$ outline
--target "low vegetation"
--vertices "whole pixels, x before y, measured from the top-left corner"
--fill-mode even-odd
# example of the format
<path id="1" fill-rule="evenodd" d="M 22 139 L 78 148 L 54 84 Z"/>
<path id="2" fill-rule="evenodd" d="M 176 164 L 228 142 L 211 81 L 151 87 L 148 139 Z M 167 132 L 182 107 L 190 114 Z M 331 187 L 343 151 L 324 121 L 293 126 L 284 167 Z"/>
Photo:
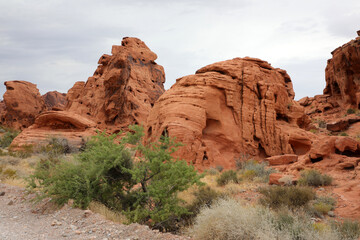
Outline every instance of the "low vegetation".
<path id="1" fill-rule="evenodd" d="M 331 176 L 324 174 L 322 174 L 318 171 L 314 169 L 310 169 L 312 170 L 305 170 L 301 172 L 301 176 L 298 181 L 299 186 L 300 185 L 307 186 L 312 186 L 316 187 L 321 186 L 326 186 L 331 185 L 333 180 Z"/>
<path id="2" fill-rule="evenodd" d="M 40 162 L 36 168 L 34 174 L 28 178 L 28 188 L 40 190 L 42 197 L 50 197 L 58 204 L 64 204 L 70 199 L 74 199 L 74 205 L 86 209 L 92 201 L 97 201 L 112 209 L 123 212 L 126 216 L 129 222 L 147 223 L 153 227 L 163 230 L 171 229 L 174 222 L 178 221 L 181 216 L 190 213 L 177 196 L 178 192 L 184 191 L 194 184 L 200 185 L 200 177 L 192 166 L 188 166 L 185 161 L 175 160 L 171 155 L 178 145 L 171 139 L 163 136 L 160 141 L 149 145 L 140 144 L 143 134 L 141 127 L 137 126 L 130 126 L 133 133 L 129 133 L 119 141 L 119 145 L 115 141 L 116 135 L 108 136 L 104 133 L 99 134 L 89 141 L 85 150 L 79 154 L 71 161 L 51 157 Z M 135 151 L 137 155 L 135 161 Z"/>
<path id="3" fill-rule="evenodd" d="M 263 195 L 260 199 L 260 203 L 265 206 L 275 209 L 278 209 L 282 207 L 286 207 L 292 209 L 298 208 L 300 207 L 304 207 L 309 204 L 311 200 L 315 199 L 315 194 L 313 190 L 309 187 L 289 186 L 269 186 L 260 189 L 259 192 Z"/>
<path id="4" fill-rule="evenodd" d="M 5 148 L 9 146 L 13 140 L 19 133 L 20 132 L 9 128 L 1 127 L 0 128 L 2 133 L 3 133 L 1 137 L 0 138 L 0 146 L 1 148 Z"/>
<path id="5" fill-rule="evenodd" d="M 223 199 L 208 207 L 204 207 L 195 219 L 195 223 L 190 231 L 196 240 L 215 239 L 221 240 L 234 239 L 248 239 L 273 240 L 301 239 L 305 240 L 322 239 L 332 240 L 333 239 L 356 239 L 359 235 L 358 225 L 351 223 L 345 223 L 337 225 L 323 224 L 321 227 L 319 224 L 309 221 L 309 216 L 304 212 L 299 211 L 295 213 L 290 211 L 272 212 L 269 208 L 257 206 L 247 206 L 232 199 Z M 347 230 L 340 230 L 343 228 Z"/>
<path id="6" fill-rule="evenodd" d="M 237 178 L 237 173 L 233 170 L 228 170 L 221 173 L 216 180 L 218 185 L 221 186 L 223 186 L 231 182 L 238 183 L 239 181 L 238 176 Z"/>
<path id="7" fill-rule="evenodd" d="M 236 170 L 225 170 L 220 165 L 204 172 L 207 176 L 199 175 L 192 166 L 188 166 L 186 162 L 174 159 L 171 155 L 179 145 L 171 138 L 163 137 L 157 142 L 144 145 L 142 140 L 143 132 L 139 126 L 130 126 L 131 132 L 121 139 L 119 135 L 108 135 L 100 133 L 89 141 L 84 143 L 80 152 L 63 139 L 51 138 L 46 146 L 25 146 L 21 151 L 1 150 L 0 181 L 8 183 L 17 183 L 22 177 L 31 176 L 26 178 L 28 190 L 38 193 L 40 199 L 49 197 L 56 203 L 61 205 L 71 200 L 75 206 L 90 209 L 115 222 L 126 223 L 136 222 L 148 225 L 153 228 L 178 233 L 188 232 L 194 239 L 325 239 L 357 239 L 360 235 L 360 224 L 356 221 L 347 220 L 338 223 L 327 216 L 335 209 L 336 203 L 335 199 L 329 196 L 316 196 L 312 187 L 332 185 L 332 178 L 315 170 L 306 170 L 302 172 L 297 186 L 293 185 L 292 177 L 287 176 L 280 180 L 286 186 L 267 186 L 269 174 L 276 171 L 265 163 L 257 162 L 244 155 L 236 164 Z M 240 197 L 247 200 L 247 204 L 236 200 Z M 315 218 L 323 219 L 319 222 L 311 221 Z M 34 170 L 29 170 L 32 165 Z"/>

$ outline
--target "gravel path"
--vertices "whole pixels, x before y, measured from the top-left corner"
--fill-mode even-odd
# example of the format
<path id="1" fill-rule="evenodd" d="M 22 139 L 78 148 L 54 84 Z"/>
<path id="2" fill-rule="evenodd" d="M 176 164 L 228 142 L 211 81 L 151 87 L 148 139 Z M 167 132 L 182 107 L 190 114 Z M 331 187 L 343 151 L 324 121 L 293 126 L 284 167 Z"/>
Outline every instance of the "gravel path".
<path id="1" fill-rule="evenodd" d="M 47 211 L 45 206 L 34 205 L 28 201 L 29 196 L 26 196 L 22 188 L 7 185 L 0 183 L 0 240 L 37 240 L 80 239 L 78 240 L 93 239 L 107 240 L 116 239 L 126 239 L 130 240 L 141 239 L 162 239 L 175 240 L 190 239 L 186 237 L 160 233 L 156 231 L 151 230 L 146 226 L 135 224 L 128 225 L 118 224 L 104 219 L 101 215 L 90 212 L 92 211 L 72 208 L 67 205 L 59 210 Z"/>

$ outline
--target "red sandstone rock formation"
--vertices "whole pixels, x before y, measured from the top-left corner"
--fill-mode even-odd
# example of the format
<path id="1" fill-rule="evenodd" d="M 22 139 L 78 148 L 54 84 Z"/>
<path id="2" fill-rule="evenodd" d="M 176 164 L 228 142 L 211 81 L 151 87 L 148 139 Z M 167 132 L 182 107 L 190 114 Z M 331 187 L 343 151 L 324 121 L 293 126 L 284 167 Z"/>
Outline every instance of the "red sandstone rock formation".
<path id="1" fill-rule="evenodd" d="M 111 132 L 117 132 L 125 128 L 131 124 L 143 124 L 145 123 L 150 110 L 155 102 L 164 91 L 163 83 L 165 82 L 165 76 L 163 67 L 155 63 L 157 56 L 140 40 L 136 38 L 124 38 L 121 46 L 112 46 L 112 55 L 103 55 L 99 60 L 99 65 L 93 76 L 89 78 L 87 82 L 76 82 L 66 95 L 67 99 L 67 103 L 64 111 L 52 111 L 44 113 L 37 118 L 34 125 L 24 131 L 14 140 L 13 144 L 18 146 L 40 142 L 45 139 L 50 135 L 62 136 L 71 140 L 77 145 L 83 135 L 91 135 L 95 134 L 94 128 L 105 129 Z M 75 123 L 84 121 L 86 120 L 91 122 L 91 124 L 87 123 L 84 127 L 80 127 Z"/>
<path id="2" fill-rule="evenodd" d="M 87 117 L 95 121 L 100 128 L 113 128 L 120 129 L 126 127 L 131 124 L 145 124 L 149 112 L 155 102 L 164 91 L 163 83 L 165 82 L 165 76 L 163 67 L 155 63 L 157 55 L 150 50 L 142 41 L 136 38 L 124 38 L 121 46 L 112 46 L 112 55 L 104 54 L 99 60 L 99 65 L 93 76 L 89 78 L 85 84 L 81 82 L 76 83 L 73 88 L 68 91 L 68 104 L 66 108 L 67 111 L 74 112 Z"/>
<path id="3" fill-rule="evenodd" d="M 283 154 L 308 151 L 311 144 L 308 135 L 312 133 L 300 129 L 308 124 L 308 120 L 304 113 L 303 107 L 293 100 L 294 94 L 291 81 L 286 71 L 274 68 L 266 62 L 258 59 L 250 58 L 235 58 L 235 59 L 212 64 L 198 70 L 195 74 L 178 79 L 175 85 L 161 96 L 154 106 L 148 118 L 147 136 L 150 140 L 156 138 L 163 134 L 168 134 L 184 144 L 177 152 L 177 155 L 196 165 L 199 170 L 211 166 L 221 165 L 227 168 L 235 167 L 235 160 L 242 153 L 246 153 L 252 156 L 265 157 Z"/>
<path id="4" fill-rule="evenodd" d="M 35 84 L 29 82 L 23 81 L 8 81 L 4 83 L 6 87 L 6 91 L 3 97 L 5 107 L 3 111 L 1 111 L 1 124 L 15 129 L 23 129 L 29 126 L 34 123 L 35 117 L 41 112 L 45 110 L 45 106 L 44 101 L 41 96 Z"/>
<path id="5" fill-rule="evenodd" d="M 306 113 L 309 115 L 319 116 L 328 115 L 333 115 L 337 118 L 350 108 L 359 109 L 360 107 L 360 49 L 360 37 L 355 38 L 357 39 L 351 41 L 336 49 L 332 53 L 332 58 L 328 60 L 326 69 L 325 71 L 326 85 L 322 95 L 318 95 L 312 98 L 306 97 L 298 101 L 301 105 L 306 107 Z"/>
<path id="6" fill-rule="evenodd" d="M 85 117 L 72 113 L 64 111 L 49 111 L 41 114 L 37 117 L 34 124 L 20 133 L 13 141 L 11 145 L 14 148 L 18 147 L 22 145 L 37 145 L 46 144 L 51 137 L 64 138 L 68 140 L 71 145 L 79 147 L 83 141 L 89 136 L 94 135 L 96 128 L 95 129 L 96 124 L 92 121 Z"/>
<path id="7" fill-rule="evenodd" d="M 47 110 L 53 110 L 51 109 L 58 110 L 62 110 L 65 106 L 67 102 L 66 98 L 66 94 L 55 91 L 50 91 L 52 92 L 48 92 L 42 96 L 44 100 Z"/>

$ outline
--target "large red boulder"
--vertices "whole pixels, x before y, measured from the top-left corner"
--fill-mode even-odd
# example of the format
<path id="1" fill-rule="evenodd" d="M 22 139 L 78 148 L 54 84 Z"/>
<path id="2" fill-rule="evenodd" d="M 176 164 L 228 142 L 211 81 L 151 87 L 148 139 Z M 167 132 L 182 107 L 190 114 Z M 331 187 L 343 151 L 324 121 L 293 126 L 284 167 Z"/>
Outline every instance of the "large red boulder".
<path id="1" fill-rule="evenodd" d="M 310 133 L 301 129 L 308 124 L 308 119 L 304 114 L 303 107 L 293 100 L 294 94 L 290 77 L 284 70 L 274 68 L 268 63 L 259 59 L 249 58 L 236 58 L 231 60 L 215 63 L 200 69 L 195 74 L 178 79 L 175 85 L 161 96 L 152 109 L 147 122 L 147 138 L 152 141 L 162 135 L 168 134 L 184 144 L 176 153 L 180 157 L 194 164 L 200 169 L 220 165 L 226 168 L 235 167 L 236 159 L 244 153 L 261 158 L 276 155 L 291 154 L 298 149 L 305 152 L 309 150 L 311 142 L 309 138 Z M 292 135 L 294 142 L 290 141 Z"/>
<path id="2" fill-rule="evenodd" d="M 33 124 L 35 119 L 37 115 L 46 109 L 44 101 L 39 92 L 35 84 L 29 82 L 23 81 L 7 81 L 3 84 L 6 86 L 6 91 L 3 97 L 4 104 L 4 108 L 1 112 L 1 124 L 15 129 L 24 129 Z"/>

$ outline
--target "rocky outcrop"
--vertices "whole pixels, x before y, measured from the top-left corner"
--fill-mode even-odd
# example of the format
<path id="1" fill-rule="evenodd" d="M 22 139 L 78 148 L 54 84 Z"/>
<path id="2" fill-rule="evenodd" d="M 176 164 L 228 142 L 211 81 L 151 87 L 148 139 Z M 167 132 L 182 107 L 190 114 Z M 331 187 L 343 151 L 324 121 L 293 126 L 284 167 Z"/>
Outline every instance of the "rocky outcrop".
<path id="1" fill-rule="evenodd" d="M 360 109 L 360 37 L 357 38 L 332 51 L 332 58 L 328 60 L 325 72 L 326 87 L 323 92 L 323 95 L 319 95 L 310 98 L 306 97 L 300 100 L 299 103 L 306 108 L 306 114 L 314 116 L 319 116 L 321 117 L 331 115 L 335 116 L 335 118 L 343 115 L 346 110 L 350 108 L 355 109 Z"/>
<path id="2" fill-rule="evenodd" d="M 359 37 L 336 49 L 332 53 L 332 59 L 329 59 L 327 65 L 325 72 L 326 80 L 326 86 L 324 90 L 324 94 L 328 94 L 342 106 L 348 106 L 354 108 L 359 108 L 360 100 L 360 37 Z"/>
<path id="3" fill-rule="evenodd" d="M 155 63 L 157 55 L 150 50 L 142 41 L 136 38 L 124 38 L 121 46 L 112 46 L 112 55 L 104 54 L 99 60 L 99 65 L 93 76 L 89 78 L 86 83 L 78 82 L 69 91 L 67 95 L 68 102 L 66 110 L 71 112 L 75 112 L 96 122 L 100 128 L 111 128 L 120 129 L 126 127 L 131 124 L 145 124 L 149 112 L 155 102 L 164 91 L 163 83 L 165 82 L 165 75 L 163 67 Z"/>
<path id="4" fill-rule="evenodd" d="M 147 138 L 151 140 L 155 139 L 161 135 L 167 134 L 185 144 L 177 151 L 177 155 L 196 165 L 199 170 L 212 166 L 221 165 L 226 168 L 235 167 L 235 159 L 244 153 L 261 158 L 271 156 L 285 154 L 291 154 L 297 151 L 309 151 L 311 143 L 308 132 L 299 127 L 306 127 L 309 122 L 308 118 L 304 115 L 303 107 L 293 100 L 294 94 L 290 77 L 284 70 L 274 68 L 268 63 L 259 59 L 249 58 L 236 58 L 231 60 L 215 63 L 200 69 L 195 74 L 178 79 L 175 85 L 161 96 L 150 113 L 147 126 Z"/>
<path id="5" fill-rule="evenodd" d="M 3 84 L 6 86 L 6 91 L 3 97 L 4 104 L 5 108 L 1 112 L 1 124 L 11 128 L 18 129 L 24 129 L 33 124 L 35 119 L 38 114 L 45 110 L 45 106 L 44 101 L 41 96 L 35 84 L 29 82 L 23 81 L 7 81 Z"/>
<path id="6" fill-rule="evenodd" d="M 14 140 L 13 145 L 21 146 L 21 145 L 41 142 L 50 135 L 62 136 L 70 140 L 77 146 L 82 136 L 93 135 L 95 133 L 94 129 L 106 130 L 112 133 L 116 133 L 127 128 L 131 124 L 145 124 L 147 118 L 150 110 L 155 102 L 164 91 L 163 83 L 165 82 L 165 75 L 163 67 L 155 63 L 157 55 L 150 50 L 142 41 L 136 38 L 124 38 L 121 46 L 112 46 L 112 55 L 104 54 L 99 60 L 99 64 L 93 76 L 89 78 L 87 82 L 76 82 L 73 87 L 69 90 L 66 96 L 67 103 L 63 111 L 52 111 L 44 113 L 37 118 L 34 125 L 24 131 Z M 65 103 L 62 99 L 62 95 L 56 94 L 57 98 L 51 103 L 60 102 Z M 55 104 L 54 110 L 60 110 Z"/>
<path id="7" fill-rule="evenodd" d="M 96 123 L 86 118 L 76 114 L 64 111 L 49 111 L 39 115 L 36 119 L 33 125 L 21 132 L 13 141 L 11 145 L 13 148 L 20 147 L 23 145 L 37 145 L 46 144 L 51 137 L 63 138 L 67 139 L 72 146 L 79 147 L 83 142 L 88 137 L 96 133 Z"/>
<path id="8" fill-rule="evenodd" d="M 47 108 L 47 110 L 63 110 L 67 102 L 66 98 L 66 94 L 55 91 L 50 91 L 52 92 L 48 92 L 42 96 L 44 100 L 44 102 Z"/>

